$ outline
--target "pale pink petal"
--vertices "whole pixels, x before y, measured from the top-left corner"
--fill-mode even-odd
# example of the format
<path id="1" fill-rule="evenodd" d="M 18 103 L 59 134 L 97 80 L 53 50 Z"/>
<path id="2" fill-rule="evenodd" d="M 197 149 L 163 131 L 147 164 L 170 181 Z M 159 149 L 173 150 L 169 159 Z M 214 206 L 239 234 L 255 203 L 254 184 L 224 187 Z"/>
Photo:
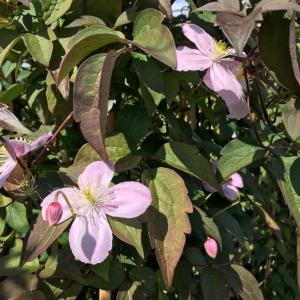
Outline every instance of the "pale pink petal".
<path id="1" fill-rule="evenodd" d="M 238 196 L 238 189 L 234 186 L 231 185 L 227 183 L 226 183 L 221 186 L 224 194 L 227 199 L 228 197 L 228 199 L 233 201 L 237 200 Z"/>
<path id="2" fill-rule="evenodd" d="M 51 133 L 52 132 L 45 134 L 36 139 L 32 142 L 30 144 L 30 151 L 33 151 L 41 147 L 51 138 L 53 134 Z"/>
<path id="3" fill-rule="evenodd" d="M 0 188 L 2 187 L 10 175 L 13 171 L 14 169 L 17 165 L 17 161 L 14 160 L 9 158 L 1 167 L 0 170 Z"/>
<path id="4" fill-rule="evenodd" d="M 6 143 L 8 151 L 10 149 L 12 149 L 17 157 L 20 157 L 26 154 L 30 151 L 30 147 L 28 143 L 20 140 L 7 140 Z M 10 155 L 11 153 L 13 151 L 10 151 Z"/>
<path id="5" fill-rule="evenodd" d="M 5 138 L 4 139 L 4 144 L 5 150 L 7 150 L 12 159 L 16 159 L 16 155 L 13 145 L 11 144 L 11 140 L 9 140 Z"/>
<path id="6" fill-rule="evenodd" d="M 88 217 L 90 218 L 82 217 L 76 217 L 76 218 L 71 227 L 69 234 L 69 241 L 72 252 L 76 259 L 81 261 L 85 263 L 94 264 L 100 263 L 105 260 L 109 253 L 112 248 L 112 233 L 109 225 L 107 221 L 105 216 L 100 214 L 98 216 L 95 212 Z"/>
<path id="7" fill-rule="evenodd" d="M 81 174 L 78 179 L 78 184 L 81 190 L 90 189 L 97 190 L 100 188 L 107 188 L 109 185 L 113 177 L 114 173 L 114 166 L 111 164 L 106 163 L 103 161 L 95 161 L 87 166 L 85 169 Z"/>
<path id="8" fill-rule="evenodd" d="M 245 102 L 238 102 L 240 103 L 232 104 L 227 105 L 228 109 L 230 113 L 228 116 L 229 118 L 234 119 L 240 120 L 242 118 L 246 117 L 249 113 L 248 104 Z"/>
<path id="9" fill-rule="evenodd" d="M 243 188 L 244 186 L 242 177 L 239 175 L 241 174 L 235 173 L 231 175 L 229 184 L 239 188 Z"/>
<path id="10" fill-rule="evenodd" d="M 177 47 L 176 51 L 177 61 L 177 70 L 180 71 L 198 71 L 198 70 L 202 71 L 208 68 L 212 65 L 212 60 L 207 56 L 203 55 L 200 51 L 196 49 L 192 49 L 184 46 L 179 46 L 181 47 Z"/>
<path id="11" fill-rule="evenodd" d="M 47 221 L 47 214 L 46 216 L 47 209 L 51 202 L 55 200 L 56 193 L 58 196 L 58 201 L 61 205 L 63 210 L 63 212 L 57 224 L 60 223 L 64 222 L 64 221 L 72 216 L 72 213 L 68 205 L 63 196 L 60 192 L 64 193 L 72 207 L 75 212 L 78 207 L 78 203 L 80 196 L 80 195 L 77 189 L 73 188 L 63 188 L 55 190 L 51 193 L 45 198 L 43 200 L 41 204 L 42 210 L 42 215 L 44 220 Z"/>
<path id="12" fill-rule="evenodd" d="M 108 194 L 109 200 L 104 208 L 106 214 L 117 217 L 129 218 L 133 218 L 138 216 L 144 213 L 151 203 L 151 193 L 148 187 L 140 183 L 131 181 L 133 182 L 126 182 L 120 183 L 116 185 L 109 189 Z"/>
<path id="13" fill-rule="evenodd" d="M 215 42 L 214 39 L 201 28 L 198 26 L 194 24 L 184 24 L 182 27 L 182 31 L 185 36 L 196 45 L 198 49 L 202 52 L 203 55 L 210 57 L 215 46 Z"/>

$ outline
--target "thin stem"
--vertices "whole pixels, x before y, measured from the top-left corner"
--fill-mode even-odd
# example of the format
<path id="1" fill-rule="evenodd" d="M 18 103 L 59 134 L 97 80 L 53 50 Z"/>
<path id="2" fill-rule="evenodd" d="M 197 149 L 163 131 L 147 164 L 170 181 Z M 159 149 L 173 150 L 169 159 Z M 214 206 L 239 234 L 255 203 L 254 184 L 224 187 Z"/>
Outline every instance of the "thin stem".
<path id="1" fill-rule="evenodd" d="M 65 119 L 57 129 L 54 133 L 51 138 L 46 144 L 43 148 L 42 150 L 37 157 L 31 164 L 30 166 L 32 167 L 34 165 L 41 159 L 47 150 L 48 148 L 54 141 L 57 137 L 60 132 L 67 124 L 73 117 L 73 112 L 71 112 Z"/>
<path id="2" fill-rule="evenodd" d="M 214 218 L 222 214 L 231 208 L 235 206 L 241 202 L 239 200 L 232 203 L 232 204 L 226 207 L 215 214 L 212 218 Z"/>

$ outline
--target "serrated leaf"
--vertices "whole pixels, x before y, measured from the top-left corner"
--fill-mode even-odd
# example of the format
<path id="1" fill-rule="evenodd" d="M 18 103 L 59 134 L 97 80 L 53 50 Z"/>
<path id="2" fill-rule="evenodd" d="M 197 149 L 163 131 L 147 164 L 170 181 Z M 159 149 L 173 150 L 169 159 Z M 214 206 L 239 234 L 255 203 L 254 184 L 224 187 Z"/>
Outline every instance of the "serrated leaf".
<path id="1" fill-rule="evenodd" d="M 134 27 L 133 31 L 134 37 L 133 43 L 140 48 L 157 59 L 169 66 L 175 69 L 177 65 L 176 54 L 176 49 L 174 40 L 171 32 L 166 26 L 161 24 L 164 18 L 163 13 L 155 9 L 149 8 L 140 12 L 137 16 L 134 23 Z"/>
<path id="2" fill-rule="evenodd" d="M 235 139 L 231 141 L 222 149 L 221 154 L 222 155 L 219 161 L 218 169 L 224 180 L 228 178 L 228 177 L 242 168 L 247 166 L 254 162 L 263 158 L 265 154 L 265 150 L 262 148 L 256 145 L 249 144 L 239 139 Z"/>
<path id="3" fill-rule="evenodd" d="M 84 62 L 80 67 L 77 74 L 74 85 L 73 105 L 74 107 L 74 117 L 75 121 L 80 123 L 81 132 L 87 141 L 101 157 L 102 159 L 107 161 L 108 159 L 107 153 L 105 147 L 105 138 L 108 102 L 110 87 L 110 82 L 114 66 L 117 59 L 120 54 L 113 50 L 111 50 L 107 55 L 103 54 L 96 54 Z"/>
<path id="4" fill-rule="evenodd" d="M 28 50 L 34 59 L 38 62 L 47 67 L 48 67 L 50 62 L 53 50 L 53 45 L 52 41 L 49 40 L 42 36 L 37 35 L 29 33 L 25 33 L 27 34 L 24 34 L 24 41 Z"/>
<path id="5" fill-rule="evenodd" d="M 96 25 L 84 29 L 75 34 L 70 40 L 67 46 L 67 52 L 62 61 L 58 74 L 57 81 L 60 82 L 77 64 L 94 51 L 102 47 L 112 43 L 127 43 L 124 36 L 121 32 L 113 30 L 103 25 Z"/>
<path id="6" fill-rule="evenodd" d="M 42 2 L 43 10 L 43 14 L 44 12 L 43 18 L 45 22 L 46 25 L 49 25 L 55 22 L 67 12 L 71 6 L 73 0 L 44 0 L 40 2 Z"/>
<path id="7" fill-rule="evenodd" d="M 300 94 L 300 86 L 295 76 L 290 51 L 290 32 L 291 20 L 284 18 L 284 12 L 272 12 L 265 16 L 264 20 L 260 29 L 258 43 L 261 56 L 267 67 L 273 72 L 280 83 L 284 86 L 290 89 L 296 94 Z M 269 51 L 270 47 L 272 49 L 276 49 L 276 51 Z"/>
<path id="8" fill-rule="evenodd" d="M 0 103 L 0 127 L 7 130 L 15 131 L 20 134 L 32 134 L 32 132 L 28 129 L 22 125 L 18 118 L 11 112 L 9 111 L 7 106 Z"/>
<path id="9" fill-rule="evenodd" d="M 144 251 L 142 243 L 142 227 L 141 222 L 137 219 L 127 219 L 112 217 L 108 217 L 109 223 L 111 227 L 113 234 L 117 236 L 118 238 L 124 242 L 129 244 L 136 248 L 137 251 L 142 258 L 144 258 Z"/>
<path id="10" fill-rule="evenodd" d="M 291 99 L 290 101 L 285 104 L 283 109 L 282 116 L 285 127 L 289 135 L 293 140 L 297 140 L 300 136 L 300 126 L 297 125 L 300 124 L 300 102 L 295 99 Z"/>
<path id="11" fill-rule="evenodd" d="M 165 168 L 159 168 L 157 169 L 144 171 L 143 176 L 143 180 L 150 188 L 152 196 L 152 204 L 146 215 L 147 225 L 152 247 L 155 248 L 156 255 L 167 289 L 171 287 L 172 281 L 174 274 L 175 268 L 183 251 L 186 239 L 185 234 L 191 233 L 191 225 L 189 220 L 187 214 L 192 212 L 192 205 L 188 197 L 186 188 L 183 180 L 175 171 Z"/>
<path id="12" fill-rule="evenodd" d="M 26 241 L 23 247 L 21 261 L 21 266 L 26 262 L 33 260 L 44 252 L 60 235 L 67 227 L 72 221 L 72 218 L 58 225 L 54 226 L 49 226 L 43 219 L 43 218 L 40 212 L 37 220 Z"/>
<path id="13" fill-rule="evenodd" d="M 233 270 L 237 273 L 240 279 L 242 285 L 241 289 L 238 289 L 238 293 L 243 300 L 264 300 L 264 298 L 262 292 L 256 279 L 250 272 L 243 267 L 241 266 L 232 264 L 231 266 Z"/>
<path id="14" fill-rule="evenodd" d="M 217 189 L 218 189 L 218 184 L 214 175 L 212 169 L 210 162 L 201 154 L 199 152 L 197 147 L 185 143 L 175 142 L 171 142 L 163 145 L 156 154 L 155 158 L 163 161 L 171 166 L 189 174 L 198 178 L 199 179 L 204 181 Z"/>
<path id="15" fill-rule="evenodd" d="M 272 158 L 272 162 L 271 169 L 272 172 L 276 178 L 285 201 L 288 206 L 290 211 L 294 218 L 298 227 L 300 228 L 300 187 L 299 182 L 300 162 L 300 158 L 296 156 L 290 157 Z"/>

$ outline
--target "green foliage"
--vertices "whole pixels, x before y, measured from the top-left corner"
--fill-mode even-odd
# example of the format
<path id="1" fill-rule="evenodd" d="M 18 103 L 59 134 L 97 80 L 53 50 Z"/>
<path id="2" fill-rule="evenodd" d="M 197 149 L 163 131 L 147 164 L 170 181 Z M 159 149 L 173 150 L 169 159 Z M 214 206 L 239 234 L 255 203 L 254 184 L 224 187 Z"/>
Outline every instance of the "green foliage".
<path id="1" fill-rule="evenodd" d="M 0 299 L 97 299 L 109 294 L 111 299 L 126 300 L 141 299 L 178 300 L 199 299 L 241 299 L 245 300 L 280 299 L 292 300 L 300 297 L 298 277 L 300 209 L 299 164 L 300 136 L 299 83 L 299 3 L 288 0 L 251 0 L 248 5 L 238 0 L 199 1 L 189 0 L 190 13 L 172 17 L 172 0 L 29 0 L 0 0 L 0 277 Z M 111 186 L 130 181 L 144 184 L 151 194 L 152 203 L 143 215 L 127 219 L 106 215 L 114 237 L 111 251 L 102 263 L 88 265 L 74 259 L 68 235 L 77 212 L 63 223 L 50 226 L 41 214 L 41 201 L 57 188 L 78 187 L 78 178 L 89 164 L 100 160 L 114 164 L 115 171 Z M 239 120 L 227 118 L 228 110 L 220 94 L 208 89 L 207 81 L 212 68 L 183 72 L 178 71 L 179 61 L 176 46 L 197 47 L 181 32 L 182 23 L 196 23 L 215 38 L 236 50 L 227 52 L 239 67 L 230 69 L 243 88 L 243 99 L 248 105 L 248 116 Z M 6 141 L 15 139 L 26 148 L 32 140 L 51 131 L 53 135 L 50 141 L 41 147 L 22 156 L 14 153 Z M 225 66 L 222 55 L 225 45 L 219 42 L 213 52 L 213 66 Z M 209 236 L 218 244 L 217 256 L 213 259 L 203 245 Z M 206 62 L 211 59 L 204 53 L 190 56 L 193 64 Z M 15 165 L 10 175 L 3 177 L 12 160 Z M 137 196 L 127 201 L 136 204 L 141 200 Z M 227 78 L 220 78 L 212 84 L 223 84 Z M 230 191 L 236 196 L 234 201 L 227 196 Z M 98 190 L 103 198 L 103 206 L 107 195 Z M 225 101 L 233 105 L 234 98 Z M 91 176 L 91 183 L 98 178 Z"/>

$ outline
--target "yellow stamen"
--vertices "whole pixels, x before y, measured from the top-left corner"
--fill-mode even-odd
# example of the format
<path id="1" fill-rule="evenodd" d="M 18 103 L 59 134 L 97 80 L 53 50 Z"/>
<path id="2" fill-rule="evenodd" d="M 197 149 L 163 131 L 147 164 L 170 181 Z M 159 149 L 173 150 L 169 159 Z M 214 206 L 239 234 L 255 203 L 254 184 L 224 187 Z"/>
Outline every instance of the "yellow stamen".
<path id="1" fill-rule="evenodd" d="M 219 59 L 224 57 L 227 56 L 230 50 L 227 46 L 225 42 L 219 41 L 217 42 L 215 42 L 215 47 L 213 53 L 213 59 Z"/>
<path id="2" fill-rule="evenodd" d="M 0 149 L 0 166 L 3 165 L 8 158 L 9 156 L 9 154 L 4 146 L 1 146 Z"/>
<path id="3" fill-rule="evenodd" d="M 97 198 L 95 194 L 92 189 L 86 189 L 82 191 L 82 192 L 84 196 L 91 204 L 95 204 L 97 202 Z"/>

